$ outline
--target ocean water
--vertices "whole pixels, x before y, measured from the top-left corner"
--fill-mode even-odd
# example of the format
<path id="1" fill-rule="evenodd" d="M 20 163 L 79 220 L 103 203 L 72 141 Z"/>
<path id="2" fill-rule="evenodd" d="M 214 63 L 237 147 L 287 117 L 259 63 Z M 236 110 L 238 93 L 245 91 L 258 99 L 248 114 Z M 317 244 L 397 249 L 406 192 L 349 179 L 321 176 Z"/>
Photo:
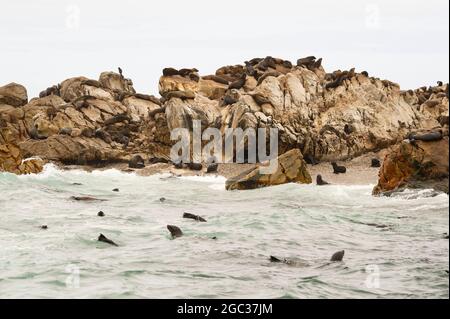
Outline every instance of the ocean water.
<path id="1" fill-rule="evenodd" d="M 449 197 L 444 194 L 427 198 L 428 191 L 409 191 L 399 196 L 388 198 L 371 197 L 372 186 L 325 186 L 290 184 L 257 190 L 228 192 L 224 190 L 225 179 L 221 177 L 192 177 L 172 178 L 167 175 L 144 177 L 112 170 L 88 172 L 75 170 L 63 171 L 47 164 L 44 172 L 38 175 L 20 176 L 4 173 L 0 174 L 0 298 L 449 298 L 449 241 L 442 235 L 449 232 Z M 167 224 L 178 225 L 183 231 L 185 236 L 172 240 L 166 228 Z M 207 219 L 206 224 L 182 218 L 184 212 L 198 214 Z M 105 200 L 100 202 L 82 202 L 71 200 L 70 196 L 92 196 Z M 339 250 L 345 250 L 344 262 L 329 263 L 330 255 Z M 297 261 L 291 265 L 269 262 L 270 255 Z M 96 241 L 100 233 L 115 241 L 119 248 Z M 106 217 L 96 216 L 101 209 Z M 40 225 L 48 225 L 48 230 L 41 229 Z"/>

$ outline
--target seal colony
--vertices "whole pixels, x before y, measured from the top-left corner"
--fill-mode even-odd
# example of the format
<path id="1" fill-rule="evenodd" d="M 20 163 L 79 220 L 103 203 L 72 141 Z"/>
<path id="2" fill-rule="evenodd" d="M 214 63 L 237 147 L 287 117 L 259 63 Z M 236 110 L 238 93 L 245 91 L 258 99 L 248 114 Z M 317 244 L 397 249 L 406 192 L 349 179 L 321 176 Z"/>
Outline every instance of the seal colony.
<path id="1" fill-rule="evenodd" d="M 201 121 L 201 134 L 211 127 L 223 132 L 227 129 L 277 130 L 279 137 L 278 157 L 282 156 L 293 150 L 299 150 L 299 155 L 307 164 L 334 163 L 333 172 L 338 176 L 347 173 L 344 162 L 366 154 L 391 149 L 406 139 L 411 145 L 444 145 L 448 140 L 448 107 L 449 85 L 441 81 L 436 81 L 436 86 L 424 86 L 414 90 L 401 90 L 399 85 L 388 80 L 376 78 L 367 71 L 352 67 L 348 70 L 325 71 L 325 60 L 313 55 L 297 58 L 295 63 L 285 59 L 269 56 L 246 59 L 242 64 L 221 66 L 212 74 L 202 76 L 196 67 L 176 69 L 172 67 L 164 68 L 158 84 L 159 96 L 137 93 L 122 67 L 117 68 L 118 72 L 102 72 L 98 79 L 75 77 L 50 86 L 41 92 L 40 96 L 29 100 L 24 86 L 13 83 L 0 87 L 0 144 L 4 150 L 0 154 L 0 169 L 17 173 L 39 172 L 46 162 L 95 168 L 127 163 L 126 172 L 144 171 L 149 172 L 173 171 L 177 174 L 224 174 L 222 163 L 196 163 L 171 161 L 170 150 L 175 143 L 169 134 L 176 128 L 193 129 L 193 119 Z M 366 166 L 380 169 L 380 188 L 402 180 L 397 176 L 387 176 L 384 167 L 385 160 L 376 158 Z M 249 188 L 276 185 L 294 180 L 291 178 L 271 178 L 268 183 L 241 181 Z M 444 162 L 435 158 L 440 151 L 434 153 L 430 164 L 441 166 L 435 179 L 448 179 L 448 168 L 442 166 Z M 296 176 L 296 182 L 311 183 L 312 179 L 307 177 L 308 168 L 304 164 L 303 176 Z M 435 185 L 421 175 L 421 187 Z M 322 171 L 323 176 L 335 184 L 335 180 Z M 21 161 L 27 158 L 32 159 L 23 166 Z M 250 164 L 248 155 L 243 164 Z M 248 144 L 243 151 L 248 154 Z M 381 189 L 378 193 L 392 189 Z"/>

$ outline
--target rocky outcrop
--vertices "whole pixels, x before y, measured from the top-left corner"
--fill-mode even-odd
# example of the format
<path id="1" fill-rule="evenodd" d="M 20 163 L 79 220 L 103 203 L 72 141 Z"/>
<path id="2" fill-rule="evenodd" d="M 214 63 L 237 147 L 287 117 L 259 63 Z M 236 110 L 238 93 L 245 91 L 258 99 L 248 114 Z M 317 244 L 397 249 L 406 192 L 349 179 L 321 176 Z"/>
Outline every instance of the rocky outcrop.
<path id="1" fill-rule="evenodd" d="M 305 161 L 299 149 L 293 149 L 278 157 L 278 166 L 275 172 L 270 174 L 265 174 L 260 171 L 260 167 L 256 167 L 237 176 L 226 181 L 226 190 L 245 190 L 278 185 L 289 183 L 293 183 L 308 184 L 312 183 L 311 177 L 307 170 Z"/>
<path id="2" fill-rule="evenodd" d="M 280 139 L 280 153 L 293 148 L 300 148 L 305 157 L 326 161 L 332 161 L 349 159 L 366 153 L 383 149 L 400 142 L 409 131 L 420 129 L 427 129 L 441 125 L 442 118 L 448 117 L 448 84 L 439 83 L 437 87 L 423 88 L 413 91 L 402 91 L 398 85 L 389 81 L 371 77 L 364 71 L 359 73 L 354 70 L 326 73 L 321 65 L 321 61 L 311 57 L 299 60 L 297 67 L 288 61 L 267 57 L 248 61 L 245 66 L 239 65 L 220 68 L 214 76 L 206 76 L 197 81 L 178 75 L 163 76 L 160 80 L 160 91 L 163 95 L 175 90 L 184 102 L 183 111 L 173 113 L 173 108 L 167 109 L 166 114 L 169 123 L 174 123 L 189 128 L 188 123 L 191 118 L 205 118 L 204 114 L 212 112 L 219 118 L 219 125 L 223 130 L 227 127 L 255 128 L 262 127 L 275 127 L 279 129 Z M 169 94 L 166 104 L 171 105 L 171 98 Z M 206 89 L 202 81 L 209 83 Z"/>
<path id="3" fill-rule="evenodd" d="M 209 127 L 219 128 L 223 132 L 228 128 L 277 128 L 279 133 L 279 154 L 298 148 L 308 161 L 334 161 L 347 159 L 397 144 L 411 131 L 448 125 L 448 84 L 439 83 L 434 87 L 403 91 L 394 83 L 369 76 L 367 72 L 351 70 L 328 73 L 323 69 L 321 59 L 310 57 L 299 59 L 296 65 L 282 59 L 268 57 L 249 60 L 242 65 L 224 66 L 211 75 L 200 76 L 195 68 L 178 70 L 165 68 L 159 82 L 160 98 L 135 92 L 132 81 L 124 77 L 123 72 L 103 72 L 97 80 L 80 77 L 67 79 L 42 91 L 38 98 L 28 100 L 26 89 L 16 83 L 0 87 L 0 144 L 12 143 L 19 146 L 25 156 L 40 156 L 45 159 L 66 163 L 95 164 L 114 162 L 128 162 L 133 154 L 142 154 L 144 159 L 156 157 L 168 159 L 173 143 L 170 139 L 170 130 L 177 128 L 191 128 L 193 119 L 202 121 L 202 129 Z"/>
<path id="4" fill-rule="evenodd" d="M 409 188 L 429 188 L 448 193 L 449 177 L 449 140 L 447 132 L 441 135 L 440 139 L 438 134 L 433 134 L 433 132 L 420 132 L 410 136 L 410 138 L 397 145 L 386 155 L 379 173 L 379 181 L 373 191 L 374 195 L 389 194 Z"/>
<path id="5" fill-rule="evenodd" d="M 22 152 L 21 154 L 20 148 L 15 145 L 11 144 L 0 144 L 0 172 L 8 172 L 18 174 L 27 174 L 38 173 L 43 170 L 44 161 L 38 158 L 23 159 Z"/>

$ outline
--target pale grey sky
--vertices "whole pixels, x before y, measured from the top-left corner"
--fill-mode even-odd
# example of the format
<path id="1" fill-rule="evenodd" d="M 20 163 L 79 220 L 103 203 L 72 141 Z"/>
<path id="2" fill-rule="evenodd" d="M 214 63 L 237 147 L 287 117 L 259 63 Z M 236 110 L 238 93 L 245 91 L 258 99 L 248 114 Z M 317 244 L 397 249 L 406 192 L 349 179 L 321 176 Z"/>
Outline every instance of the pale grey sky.
<path id="1" fill-rule="evenodd" d="M 397 82 L 405 89 L 435 84 L 437 80 L 449 81 L 449 0 L 329 0 L 309 1 L 287 0 L 228 0 L 224 1 L 202 0 L 174 0 L 154 1 L 132 0 L 96 0 L 16 0 L 12 1 L 0 0 L 0 86 L 13 81 L 26 85 L 30 97 L 35 96 L 42 90 L 67 78 L 82 75 L 96 79 L 101 72 L 122 67 L 126 76 L 132 78 L 138 92 L 156 94 L 158 89 L 158 79 L 163 67 L 197 67 L 201 74 L 211 74 L 220 66 L 240 63 L 251 58 L 270 55 L 295 61 L 300 57 L 311 55 L 324 58 L 324 67 L 329 71 L 354 67 L 361 71 L 366 69 L 371 75 Z"/>

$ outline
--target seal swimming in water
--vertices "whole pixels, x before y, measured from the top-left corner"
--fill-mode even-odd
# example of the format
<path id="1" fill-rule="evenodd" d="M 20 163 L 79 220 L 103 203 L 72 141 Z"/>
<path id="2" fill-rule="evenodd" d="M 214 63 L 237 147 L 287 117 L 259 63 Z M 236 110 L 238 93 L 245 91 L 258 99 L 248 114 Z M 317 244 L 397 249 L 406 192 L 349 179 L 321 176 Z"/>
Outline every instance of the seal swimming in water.
<path id="1" fill-rule="evenodd" d="M 316 180 L 316 184 L 321 186 L 322 185 L 329 185 L 329 183 L 323 180 L 321 175 L 319 175 L 321 174 L 317 175 Z"/>
<path id="2" fill-rule="evenodd" d="M 73 200 L 80 201 L 106 201 L 103 199 L 98 199 L 93 197 L 87 196 L 73 196 L 69 197 Z"/>
<path id="3" fill-rule="evenodd" d="M 115 188 L 111 191 L 115 192 L 119 192 L 119 188 Z"/>
<path id="4" fill-rule="evenodd" d="M 203 222 L 207 222 L 206 219 L 205 219 L 200 216 L 189 213 L 184 212 L 186 213 L 183 214 L 183 218 L 197 220 L 195 221 Z"/>
<path id="5" fill-rule="evenodd" d="M 109 239 L 105 236 L 102 234 L 100 234 L 98 238 L 98 241 L 102 242 L 118 247 L 118 245 L 113 241 Z"/>
<path id="6" fill-rule="evenodd" d="M 371 161 L 371 167 L 376 168 L 381 167 L 381 163 L 378 159 L 374 158 Z"/>
<path id="7" fill-rule="evenodd" d="M 342 261 L 344 256 L 345 252 L 344 250 L 340 251 L 339 251 L 333 254 L 330 260 L 332 262 L 338 262 Z"/>
<path id="8" fill-rule="evenodd" d="M 104 217 L 105 215 L 106 214 L 102 211 L 99 211 L 97 214 L 98 217 Z"/>
<path id="9" fill-rule="evenodd" d="M 179 227 L 172 225 L 167 225 L 167 228 L 171 234 L 171 235 L 173 239 L 183 236 L 183 233 Z"/>
<path id="10" fill-rule="evenodd" d="M 346 167 L 337 165 L 337 163 L 336 162 L 332 162 L 331 165 L 333 166 L 333 170 L 334 174 L 342 174 L 346 173 Z"/>
<path id="11" fill-rule="evenodd" d="M 42 229 L 45 230 L 49 229 L 48 228 L 48 226 L 47 225 L 43 225 L 39 227 Z"/>

